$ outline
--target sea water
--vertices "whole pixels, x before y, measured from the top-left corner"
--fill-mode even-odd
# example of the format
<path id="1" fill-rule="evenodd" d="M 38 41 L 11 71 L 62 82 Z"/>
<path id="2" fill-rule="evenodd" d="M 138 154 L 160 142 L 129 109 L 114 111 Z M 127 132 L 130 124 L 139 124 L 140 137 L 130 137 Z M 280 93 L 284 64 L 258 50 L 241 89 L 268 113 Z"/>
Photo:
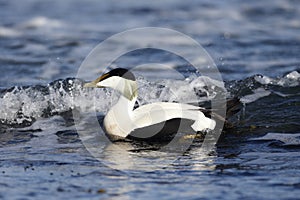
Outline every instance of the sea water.
<path id="1" fill-rule="evenodd" d="M 300 61 L 299 57 L 300 47 L 300 4 L 293 0 L 257 1 L 248 2 L 233 0 L 224 2 L 200 1 L 114 1 L 106 2 L 91 0 L 86 1 L 68 0 L 62 1 L 13 0 L 0 2 L 0 109 L 0 199 L 35 199 L 80 198 L 93 199 L 106 198 L 127 199 L 136 198 L 151 199 L 155 198 L 172 199 L 298 199 L 300 195 L 300 168 L 299 159 L 300 109 L 299 105 L 300 93 Z M 147 26 L 153 26 L 171 28 L 186 34 L 193 38 L 205 48 L 215 62 L 224 80 L 227 97 L 239 97 L 243 108 L 230 120 L 234 127 L 223 133 L 215 149 L 207 154 L 200 151 L 201 142 L 196 142 L 173 162 L 162 168 L 144 170 L 153 166 L 153 158 L 163 163 L 164 159 L 147 157 L 150 151 L 129 143 L 119 144 L 123 151 L 108 151 L 111 160 L 120 162 L 124 169 L 119 170 L 92 156 L 82 143 L 73 120 L 74 110 L 87 112 L 96 111 L 99 121 L 117 99 L 116 94 L 109 90 L 94 90 L 81 87 L 86 80 L 92 80 L 101 75 L 101 70 L 95 72 L 85 80 L 76 78 L 77 71 L 86 56 L 96 45 L 112 35 L 125 30 Z M 187 70 L 188 64 L 177 56 L 159 50 L 147 50 L 130 53 L 114 62 L 114 66 L 131 68 L 144 63 L 163 63 L 184 74 L 185 78 L 174 81 L 170 73 L 158 73 L 149 67 L 142 72 L 159 80 L 149 80 L 141 75 L 137 77 L 140 88 L 138 101 L 140 105 L 158 101 L 177 101 L 199 105 L 213 97 L 214 91 L 206 86 L 203 78 L 192 76 Z M 144 164 L 140 168 L 127 166 L 130 160 L 124 160 L 127 155 L 135 158 L 135 162 Z M 110 50 L 120 47 L 112 45 Z"/>

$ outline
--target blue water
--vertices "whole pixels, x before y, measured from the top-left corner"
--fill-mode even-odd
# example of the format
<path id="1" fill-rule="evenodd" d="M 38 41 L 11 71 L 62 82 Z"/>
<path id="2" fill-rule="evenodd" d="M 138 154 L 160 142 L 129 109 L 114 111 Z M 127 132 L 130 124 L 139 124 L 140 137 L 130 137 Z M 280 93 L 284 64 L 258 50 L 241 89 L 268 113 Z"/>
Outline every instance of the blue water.
<path id="1" fill-rule="evenodd" d="M 28 0 L 22 1 L 0 1 L 0 108 L 0 199 L 77 199 L 97 199 L 101 198 L 124 199 L 176 199 L 180 198 L 191 199 L 299 199 L 300 193 L 300 134 L 300 109 L 299 105 L 300 93 L 300 4 L 294 0 L 256 1 L 247 2 L 236 0 L 225 1 L 151 1 L 147 2 L 135 1 L 98 1 L 94 0 L 82 1 L 77 0 L 49 1 Z M 235 127 L 223 133 L 215 149 L 207 155 L 199 151 L 201 143 L 196 141 L 190 149 L 169 165 L 151 170 L 144 170 L 153 164 L 150 158 L 146 158 L 148 151 L 141 150 L 130 152 L 136 161 L 144 163 L 143 167 L 129 167 L 122 170 L 117 170 L 105 164 L 106 160 L 97 160 L 84 147 L 78 135 L 72 119 L 72 110 L 76 109 L 89 111 L 91 105 L 95 105 L 100 119 L 111 105 L 109 98 L 113 96 L 112 92 L 102 90 L 96 91 L 97 102 L 93 102 L 94 92 L 81 88 L 83 80 L 74 78 L 83 60 L 96 45 L 114 34 L 133 28 L 147 26 L 171 28 L 192 37 L 208 51 L 221 73 L 230 96 L 239 96 L 243 104 L 242 110 L 230 119 Z M 183 73 L 188 66 L 178 57 L 162 51 L 133 52 L 114 64 L 130 67 L 149 62 L 170 64 Z M 142 79 L 141 103 L 147 103 L 158 99 L 163 100 L 161 87 Z M 188 103 L 191 99 L 187 92 L 189 88 L 198 91 L 202 98 L 207 88 L 182 80 L 179 88 L 174 84 L 177 97 Z M 122 163 L 127 155 L 110 151 L 113 161 Z M 159 76 L 154 70 L 145 70 L 150 77 Z M 90 81 L 100 75 L 100 71 L 86 78 Z M 159 73 L 160 79 L 169 78 L 170 74 Z M 127 143 L 121 144 L 131 149 L 140 148 Z M 153 90 L 155 95 L 148 93 L 149 89 Z M 120 46 L 111 46 L 112 51 Z M 163 163 L 163 159 L 157 158 L 157 161 Z M 172 95 L 167 93 L 167 99 Z"/>

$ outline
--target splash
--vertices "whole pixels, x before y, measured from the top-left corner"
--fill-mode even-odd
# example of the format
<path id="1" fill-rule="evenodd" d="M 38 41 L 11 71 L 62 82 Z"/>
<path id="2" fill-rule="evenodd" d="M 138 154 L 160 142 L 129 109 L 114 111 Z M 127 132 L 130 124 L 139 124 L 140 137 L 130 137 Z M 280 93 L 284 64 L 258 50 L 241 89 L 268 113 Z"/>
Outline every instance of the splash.
<path id="1" fill-rule="evenodd" d="M 105 113 L 118 98 L 115 91 L 107 89 L 99 89 L 83 88 L 84 81 L 79 79 L 71 78 L 53 81 L 46 86 L 41 85 L 14 87 L 0 91 L 0 104 L 2 111 L 0 114 L 0 120 L 2 124 L 17 125 L 31 125 L 36 119 L 48 117 L 55 115 L 62 115 L 75 109 L 86 112 L 94 111 Z M 156 82 L 151 82 L 141 77 L 137 79 L 139 87 L 139 96 L 138 103 L 142 105 L 154 102 L 161 101 L 189 103 L 195 103 L 207 101 L 215 97 L 215 90 L 219 85 L 206 78 L 201 77 L 182 80 L 168 80 Z"/>
<path id="2" fill-rule="evenodd" d="M 86 90 L 82 88 L 83 82 L 82 80 L 73 78 L 68 78 L 64 80 L 57 80 L 50 83 L 46 86 L 39 85 L 33 86 L 23 86 L 19 87 L 17 86 L 7 89 L 1 91 L 0 105 L 3 111 L 0 114 L 0 120 L 2 124 L 17 125 L 30 125 L 37 119 L 65 113 L 70 111 L 73 109 L 84 109 L 82 110 L 90 109 L 94 106 L 94 102 L 91 102 L 91 98 L 86 97 L 92 97 L 102 99 L 106 93 L 100 90 L 98 92 Z"/>
<path id="3" fill-rule="evenodd" d="M 271 78 L 267 76 L 257 75 L 254 78 L 255 81 L 264 85 L 274 85 L 286 87 L 292 87 L 299 86 L 300 82 L 300 73 L 296 71 L 292 71 L 294 72 L 289 73 L 283 77 L 281 78 Z"/>
<path id="4" fill-rule="evenodd" d="M 286 146 L 293 146 L 291 145 L 299 146 L 300 144 L 300 133 L 267 133 L 267 134 L 261 137 L 253 138 L 249 140 L 259 141 L 263 140 L 272 141 L 278 141 L 282 143 L 281 145 Z"/>
<path id="5" fill-rule="evenodd" d="M 267 76 L 261 75 L 255 75 L 251 77 L 247 78 L 243 80 L 239 80 L 229 81 L 225 83 L 227 89 L 231 95 L 235 95 L 241 97 L 239 98 L 244 98 L 245 103 L 251 103 L 263 97 L 268 96 L 271 94 L 276 94 L 280 96 L 298 95 L 295 89 L 300 86 L 300 75 L 298 71 L 294 71 L 280 78 L 271 78 Z"/>
<path id="6" fill-rule="evenodd" d="M 97 111 L 95 112 L 105 113 L 118 99 L 116 92 L 109 89 L 99 89 L 83 88 L 84 80 L 73 78 L 68 78 L 54 81 L 45 86 L 41 85 L 27 86 L 18 86 L 0 90 L 0 108 L 1 106 L 0 120 L 1 124 L 5 124 L 11 126 L 27 126 L 41 118 L 47 118 L 56 115 L 60 115 L 71 114 L 72 109 L 85 112 Z M 139 93 L 138 105 L 142 105 L 154 102 L 161 101 L 177 102 L 201 105 L 211 100 L 219 93 L 223 83 L 211 79 L 207 77 L 190 77 L 184 80 L 164 80 L 155 82 L 151 82 L 142 77 L 138 77 Z M 297 95 L 297 87 L 299 87 L 300 77 L 299 73 L 295 71 L 280 78 L 270 78 L 266 76 L 258 75 L 239 81 L 231 81 L 224 83 L 228 91 L 227 96 L 230 97 L 238 96 L 243 104 L 249 104 L 272 95 L 276 95 L 282 97 L 287 97 L 291 95 Z"/>

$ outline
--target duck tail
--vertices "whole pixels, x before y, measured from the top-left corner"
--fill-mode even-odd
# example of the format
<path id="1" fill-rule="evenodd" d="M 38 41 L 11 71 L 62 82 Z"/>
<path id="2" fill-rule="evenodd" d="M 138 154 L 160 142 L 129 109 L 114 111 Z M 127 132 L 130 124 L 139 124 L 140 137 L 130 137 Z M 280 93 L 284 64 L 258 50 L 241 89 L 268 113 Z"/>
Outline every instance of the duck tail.
<path id="1" fill-rule="evenodd" d="M 242 107 L 242 103 L 241 103 L 239 98 L 238 97 L 234 97 L 232 98 L 227 100 L 226 103 L 227 104 L 223 106 L 224 110 L 226 105 L 226 115 L 225 117 L 218 114 L 217 113 L 216 111 L 210 109 L 204 110 L 206 109 L 201 110 L 204 114 L 207 117 L 212 118 L 218 121 L 222 121 L 224 122 L 224 126 L 225 128 L 229 128 L 233 127 L 232 123 L 231 123 L 227 120 L 230 118 L 240 111 Z"/>
<path id="2" fill-rule="evenodd" d="M 242 107 L 242 102 L 241 104 L 240 98 L 236 97 L 232 97 L 234 98 L 227 100 L 226 107 L 226 119 L 230 118 L 231 117 L 240 111 Z"/>

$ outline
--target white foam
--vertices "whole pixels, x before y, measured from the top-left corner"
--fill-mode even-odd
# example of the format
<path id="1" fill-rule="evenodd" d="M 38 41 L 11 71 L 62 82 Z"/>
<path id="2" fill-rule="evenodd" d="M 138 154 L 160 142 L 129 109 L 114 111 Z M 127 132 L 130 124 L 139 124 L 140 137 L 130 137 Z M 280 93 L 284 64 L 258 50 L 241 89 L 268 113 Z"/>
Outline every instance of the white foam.
<path id="1" fill-rule="evenodd" d="M 3 27 L 0 26 L 0 37 L 17 37 L 21 35 L 21 34 L 20 32 L 16 30 L 11 28 Z"/>
<path id="2" fill-rule="evenodd" d="M 294 80 L 298 80 L 300 77 L 300 73 L 296 71 L 294 71 L 290 73 L 285 76 L 286 78 Z"/>
<path id="3" fill-rule="evenodd" d="M 258 82 L 264 85 L 271 84 L 273 80 L 273 79 L 266 76 L 255 76 L 254 79 Z"/>
<path id="4" fill-rule="evenodd" d="M 47 27 L 58 28 L 63 26 L 63 24 L 62 22 L 57 20 L 51 19 L 41 16 L 40 16 L 32 19 L 21 24 L 21 27 L 28 28 L 32 28 Z"/>
<path id="5" fill-rule="evenodd" d="M 42 117 L 46 112 L 50 115 L 67 111 L 75 108 L 85 112 L 95 111 L 105 113 L 116 101 L 118 97 L 117 92 L 115 92 L 110 89 L 90 89 L 82 88 L 81 85 L 75 83 L 71 78 L 66 86 L 67 81 L 57 81 L 41 90 L 31 87 L 25 89 L 16 87 L 11 92 L 6 92 L 0 100 L 0 104 L 2 111 L 0 114 L 0 119 L 13 122 L 21 123 L 25 120 L 29 120 L 33 118 L 37 119 Z M 196 103 L 212 99 L 215 95 L 215 88 L 223 85 L 224 84 L 206 77 L 191 77 L 190 79 L 182 80 L 165 80 L 152 82 L 142 78 L 138 78 L 139 90 L 139 102 L 141 105 L 159 101 L 189 103 Z M 201 97 L 195 93 L 202 93 Z M 46 95 L 44 90 L 48 91 Z M 53 73 L 56 74 L 55 70 Z"/>
<path id="6" fill-rule="evenodd" d="M 198 77 L 194 80 L 191 82 L 191 86 L 196 87 L 200 87 L 209 86 L 214 88 L 215 86 L 220 88 L 224 88 L 224 82 L 216 80 L 213 79 L 207 76 L 202 76 Z"/>
<path id="7" fill-rule="evenodd" d="M 252 103 L 253 102 L 259 99 L 270 95 L 271 93 L 271 92 L 266 90 L 263 88 L 258 88 L 252 91 L 255 93 L 249 95 L 243 96 L 245 97 L 240 98 L 240 101 L 244 104 Z"/>
<path id="8" fill-rule="evenodd" d="M 16 87 L 10 92 L 6 92 L 0 100 L 0 104 L 1 110 L 0 115 L 0 119 L 9 122 L 17 123 L 22 124 L 25 120 L 30 121 L 31 117 L 36 119 L 43 116 L 45 111 L 49 114 L 61 113 L 69 110 L 75 108 L 84 111 L 97 110 L 95 111 L 101 112 L 106 111 L 106 109 L 110 103 L 106 93 L 104 90 L 84 90 L 77 88 L 69 88 L 72 92 L 67 92 L 63 87 L 62 83 L 59 88 L 53 88 L 53 86 L 49 86 L 49 94 L 43 94 L 43 92 L 37 89 L 29 88 L 24 89 Z"/>
<path id="9" fill-rule="evenodd" d="M 267 133 L 266 135 L 262 137 L 255 138 L 249 139 L 252 140 L 275 140 L 283 142 L 286 145 L 300 145 L 300 133 Z"/>
<path id="10" fill-rule="evenodd" d="M 299 72 L 295 71 L 291 72 L 285 76 L 281 78 L 276 78 L 278 79 L 271 78 L 267 76 L 263 76 L 259 75 L 254 77 L 255 80 L 260 83 L 264 85 L 276 85 L 286 87 L 290 87 L 299 86 L 300 82 L 300 76 Z"/>

